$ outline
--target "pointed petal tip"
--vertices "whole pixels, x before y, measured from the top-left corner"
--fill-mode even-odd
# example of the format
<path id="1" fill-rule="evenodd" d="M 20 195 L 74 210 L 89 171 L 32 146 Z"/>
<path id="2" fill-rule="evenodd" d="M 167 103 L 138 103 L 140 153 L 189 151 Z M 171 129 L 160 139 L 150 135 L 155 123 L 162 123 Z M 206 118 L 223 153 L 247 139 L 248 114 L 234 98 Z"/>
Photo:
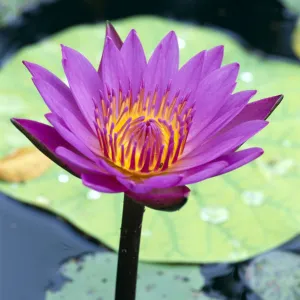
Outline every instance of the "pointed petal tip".
<path id="1" fill-rule="evenodd" d="M 279 105 L 282 101 L 284 97 L 284 95 L 283 94 L 279 94 L 279 95 L 271 97 L 271 98 L 269 99 L 274 100 L 274 104 L 271 109 L 269 113 L 266 115 L 265 120 L 267 120 L 274 111 Z"/>
<path id="2" fill-rule="evenodd" d="M 68 60 L 67 59 L 68 53 L 72 52 L 70 51 L 78 52 L 72 48 L 67 46 L 63 44 L 60 44 L 62 55 L 63 62 L 64 61 Z"/>
<path id="3" fill-rule="evenodd" d="M 18 118 L 11 118 L 10 120 L 13 125 L 18 129 L 21 131 L 21 129 L 23 128 L 23 124 L 24 126 L 28 120 L 29 123 L 31 120 L 24 119 Z"/>
<path id="4" fill-rule="evenodd" d="M 40 68 L 41 67 L 36 64 L 28 61 L 23 60 L 22 63 L 30 73 L 33 77 L 35 74 L 34 75 L 36 68 Z"/>
<path id="5" fill-rule="evenodd" d="M 79 175 L 72 169 L 58 158 L 55 153 L 55 149 L 59 144 L 64 145 L 66 144 L 64 140 L 57 134 L 53 127 L 47 125 L 33 120 L 25 119 L 11 118 L 12 124 L 23 134 L 27 137 L 32 144 L 51 160 L 60 166 L 68 172 L 74 176 L 79 177 Z"/>
<path id="6" fill-rule="evenodd" d="M 105 37 L 106 37 L 105 41 L 106 43 L 107 37 L 110 37 L 112 40 L 115 46 L 120 50 L 122 48 L 123 42 L 114 26 L 108 21 L 106 23 L 106 30 Z"/>
<path id="7" fill-rule="evenodd" d="M 130 30 L 130 31 L 128 35 L 128 38 L 135 39 L 139 39 L 137 32 L 135 29 L 134 29 Z"/>
<path id="8" fill-rule="evenodd" d="M 213 50 L 217 52 L 219 54 L 223 54 L 224 52 L 224 45 L 220 45 L 216 46 L 214 48 L 210 49 L 210 51 L 214 51 Z"/>
<path id="9" fill-rule="evenodd" d="M 264 150 L 262 148 L 256 147 L 252 147 L 254 148 L 249 148 L 225 155 L 222 159 L 224 159 L 228 162 L 228 166 L 221 171 L 218 175 L 222 175 L 232 171 L 239 168 L 243 167 L 243 166 L 248 164 L 255 160 L 264 154 Z"/>
<path id="10" fill-rule="evenodd" d="M 28 69 L 28 67 L 33 63 L 27 62 L 29 61 L 22 60 L 22 64 Z"/>
<path id="11" fill-rule="evenodd" d="M 19 123 L 18 124 L 18 119 L 16 118 L 10 118 L 11 123 L 16 127 L 17 127 Z"/>

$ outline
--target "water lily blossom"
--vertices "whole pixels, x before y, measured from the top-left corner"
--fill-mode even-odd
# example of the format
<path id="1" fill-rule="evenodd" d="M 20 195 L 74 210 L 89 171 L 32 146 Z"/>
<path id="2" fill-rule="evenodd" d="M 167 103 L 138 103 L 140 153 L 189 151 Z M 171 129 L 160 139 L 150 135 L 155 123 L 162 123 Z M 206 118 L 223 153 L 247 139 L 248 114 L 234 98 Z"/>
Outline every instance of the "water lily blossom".
<path id="1" fill-rule="evenodd" d="M 81 179 L 83 184 L 92 189 L 106 193 L 124 193 L 141 204 L 157 209 L 162 209 L 178 205 L 190 194 L 187 185 L 232 171 L 254 160 L 263 154 L 262 148 L 250 148 L 243 150 L 238 150 L 240 146 L 264 128 L 268 123 L 266 119 L 282 99 L 281 95 L 271 97 L 248 103 L 256 93 L 255 89 L 234 93 L 239 70 L 237 63 L 222 66 L 223 54 L 223 46 L 200 52 L 179 69 L 179 49 L 176 35 L 173 31 L 167 34 L 158 45 L 148 61 L 136 32 L 132 30 L 123 43 L 113 27 L 108 25 L 103 54 L 98 70 L 80 53 L 66 46 L 62 46 L 62 64 L 68 82 L 68 86 L 46 69 L 34 63 L 24 62 L 31 74 L 33 82 L 50 110 L 46 117 L 51 126 L 27 119 L 11 119 L 15 126 L 20 130 L 43 152 L 58 164 Z"/>

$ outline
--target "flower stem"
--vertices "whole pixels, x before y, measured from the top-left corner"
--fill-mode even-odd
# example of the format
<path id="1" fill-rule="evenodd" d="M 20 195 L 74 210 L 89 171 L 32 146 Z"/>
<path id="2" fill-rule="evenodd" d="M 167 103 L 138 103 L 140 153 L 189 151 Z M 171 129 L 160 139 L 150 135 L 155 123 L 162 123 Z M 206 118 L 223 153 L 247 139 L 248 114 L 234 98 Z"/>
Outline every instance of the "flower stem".
<path id="1" fill-rule="evenodd" d="M 143 216 L 145 207 L 135 202 L 125 194 L 124 195 L 123 214 L 122 219 L 121 232 L 119 248 L 118 261 L 116 285 L 115 296 L 115 300 L 135 300 L 137 275 L 139 252 L 141 231 Z"/>

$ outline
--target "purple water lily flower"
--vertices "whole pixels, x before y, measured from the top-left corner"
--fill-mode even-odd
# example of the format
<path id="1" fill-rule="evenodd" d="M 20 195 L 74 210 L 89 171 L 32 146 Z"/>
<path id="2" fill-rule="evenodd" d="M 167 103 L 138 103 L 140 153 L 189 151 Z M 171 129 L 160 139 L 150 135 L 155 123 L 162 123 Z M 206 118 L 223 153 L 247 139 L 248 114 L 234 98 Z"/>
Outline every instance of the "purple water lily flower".
<path id="1" fill-rule="evenodd" d="M 234 93 L 239 67 L 237 63 L 221 66 L 223 55 L 223 45 L 201 52 L 189 60 L 183 67 L 179 68 L 179 50 L 176 34 L 172 31 L 162 39 L 147 62 L 142 46 L 135 30 L 131 31 L 123 43 L 112 25 L 108 25 L 103 54 L 98 72 L 81 53 L 62 45 L 63 67 L 69 86 L 41 66 L 28 62 L 24 62 L 31 74 L 34 83 L 50 110 L 46 117 L 52 126 L 25 119 L 12 119 L 12 121 L 37 147 L 58 164 L 81 179 L 85 186 L 104 193 L 125 193 L 134 200 L 152 208 L 161 209 L 178 205 L 189 195 L 189 188 L 185 185 L 194 183 L 232 171 L 258 158 L 264 151 L 260 148 L 254 148 L 238 151 L 239 147 L 268 124 L 265 120 L 276 107 L 282 99 L 280 95 L 248 103 L 257 91 L 251 90 Z"/>

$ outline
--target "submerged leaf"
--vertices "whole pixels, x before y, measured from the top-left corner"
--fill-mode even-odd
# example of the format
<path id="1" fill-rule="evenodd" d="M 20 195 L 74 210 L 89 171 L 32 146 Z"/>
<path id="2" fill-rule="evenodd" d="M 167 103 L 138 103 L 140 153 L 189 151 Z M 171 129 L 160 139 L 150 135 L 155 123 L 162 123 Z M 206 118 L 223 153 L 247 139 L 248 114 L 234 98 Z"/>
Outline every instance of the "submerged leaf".
<path id="1" fill-rule="evenodd" d="M 244 270 L 246 283 L 259 295 L 261 300 L 296 300 L 300 299 L 300 260 L 299 255 L 281 251 L 274 251 L 258 257 L 253 260 Z"/>
<path id="2" fill-rule="evenodd" d="M 60 291 L 53 292 L 51 291 L 47 292 L 46 300 L 84 300 L 113 299 L 115 286 L 117 262 L 117 255 L 113 253 L 102 253 L 104 252 L 93 255 L 85 255 L 81 261 L 70 261 L 64 264 L 61 269 L 62 276 L 69 280 Z M 162 300 L 166 299 L 179 300 L 186 300 L 190 299 L 197 300 L 207 300 L 212 299 L 205 296 L 201 290 L 204 284 L 204 279 L 201 274 L 199 266 L 168 265 L 150 264 L 140 263 L 137 287 L 137 299 L 146 300 Z"/>
<path id="3" fill-rule="evenodd" d="M 1 159 L 0 160 L 0 180 L 11 182 L 22 182 L 39 177 L 46 171 L 47 171 L 52 164 L 52 161 L 47 158 L 47 157 L 34 147 L 27 147 L 19 149 L 11 154 Z"/>

